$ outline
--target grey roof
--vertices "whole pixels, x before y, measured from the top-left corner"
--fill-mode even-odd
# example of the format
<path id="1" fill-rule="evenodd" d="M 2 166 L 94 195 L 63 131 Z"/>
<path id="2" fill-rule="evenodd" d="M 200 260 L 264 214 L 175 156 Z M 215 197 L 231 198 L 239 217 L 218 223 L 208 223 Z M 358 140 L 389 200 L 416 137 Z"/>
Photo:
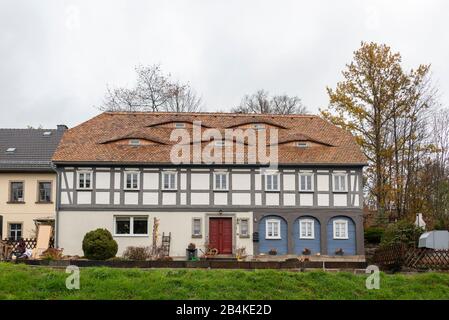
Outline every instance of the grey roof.
<path id="1" fill-rule="evenodd" d="M 57 129 L 0 129 L 0 171 L 51 171 L 51 159 L 64 133 L 68 129 L 63 125 L 59 125 Z M 14 152 L 6 152 L 10 148 L 15 148 Z M 43 134 L 47 132 L 51 134 Z"/>

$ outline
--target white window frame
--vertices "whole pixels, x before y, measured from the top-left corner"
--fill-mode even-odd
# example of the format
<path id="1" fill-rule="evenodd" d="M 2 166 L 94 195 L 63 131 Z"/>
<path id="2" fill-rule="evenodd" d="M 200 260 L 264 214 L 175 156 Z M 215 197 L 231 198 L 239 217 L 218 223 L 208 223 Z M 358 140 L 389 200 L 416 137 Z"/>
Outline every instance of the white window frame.
<path id="1" fill-rule="evenodd" d="M 81 170 L 77 171 L 77 189 L 80 190 L 92 190 L 93 186 L 93 171 L 89 170 Z M 89 187 L 86 187 L 86 174 L 90 174 L 90 183 Z M 84 185 L 82 188 L 80 185 L 80 175 L 83 174 L 84 174 Z"/>
<path id="2" fill-rule="evenodd" d="M 192 218 L 192 238 L 201 238 L 202 236 L 202 228 L 203 230 L 202 223 L 202 218 L 200 217 L 196 217 Z M 200 226 L 199 231 L 199 233 L 195 233 L 195 222 L 198 221 L 199 221 Z"/>
<path id="3" fill-rule="evenodd" d="M 117 215 L 119 216 L 114 216 L 114 237 L 148 237 L 149 235 L 150 224 L 149 217 L 147 216 L 133 216 Z M 117 231 L 117 218 L 129 218 L 130 220 L 130 233 L 128 234 L 118 234 Z M 146 218 L 147 220 L 147 233 L 143 234 L 134 234 L 134 219 L 137 218 Z"/>
<path id="4" fill-rule="evenodd" d="M 240 220 L 239 231 L 239 236 L 242 238 L 248 238 L 250 235 L 250 223 L 248 218 L 244 218 Z M 246 223 L 247 225 L 247 233 L 242 233 L 242 223 Z"/>
<path id="5" fill-rule="evenodd" d="M 307 218 L 305 219 L 300 219 L 299 222 L 299 238 L 302 239 L 315 239 L 315 235 L 314 231 L 315 227 L 315 220 L 313 219 Z M 310 223 L 311 225 L 311 236 L 307 235 L 307 230 L 304 231 L 306 231 L 306 235 L 304 237 L 302 233 L 304 227 L 302 224 L 304 223 Z"/>
<path id="6" fill-rule="evenodd" d="M 8 231 L 7 229 L 8 234 L 8 238 L 13 238 L 14 240 L 18 240 L 22 238 L 23 238 L 23 223 L 21 222 L 9 222 L 8 225 Z M 12 229 L 12 225 L 20 225 L 20 229 Z M 20 230 L 21 236 L 19 237 L 21 238 L 17 237 L 17 234 Z M 13 237 L 11 237 L 11 232 L 12 232 L 14 231 L 15 236 Z"/>
<path id="7" fill-rule="evenodd" d="M 338 219 L 333 221 L 333 238 L 336 239 L 342 240 L 349 239 L 348 220 L 344 219 Z M 337 235 L 337 230 L 336 225 L 339 224 L 340 224 L 344 226 L 344 236 L 340 234 L 341 235 Z M 341 231 L 340 232 L 341 234 Z"/>
<path id="8" fill-rule="evenodd" d="M 140 139 L 129 139 L 128 144 L 132 146 L 137 146 L 141 145 Z"/>
<path id="9" fill-rule="evenodd" d="M 279 192 L 280 190 L 280 177 L 279 173 L 265 173 L 265 191 L 274 192 Z M 277 188 L 275 189 L 273 188 L 269 189 L 268 186 L 268 176 L 276 176 L 277 178 Z M 273 186 L 273 179 L 272 181 L 272 188 Z"/>
<path id="10" fill-rule="evenodd" d="M 169 190 L 167 191 L 173 190 L 177 190 L 177 172 L 175 171 L 166 171 L 162 172 L 162 189 L 165 190 Z M 174 175 L 174 186 L 171 186 L 165 187 L 165 176 L 167 175 Z M 168 179 L 170 185 L 170 178 L 169 180 Z"/>
<path id="11" fill-rule="evenodd" d="M 214 179 L 213 184 L 214 182 L 213 188 L 214 190 L 219 191 L 228 191 L 229 189 L 229 176 L 228 172 L 214 172 Z M 217 188 L 217 176 L 219 176 L 220 175 L 225 176 L 226 178 L 226 184 L 224 188 L 223 185 L 222 181 L 224 180 L 220 179 L 220 187 Z"/>
<path id="12" fill-rule="evenodd" d="M 333 191 L 336 192 L 348 192 L 348 177 L 347 173 L 336 173 L 332 174 L 332 181 Z M 342 176 L 344 179 L 345 184 L 345 188 L 344 190 L 340 188 L 341 189 L 336 189 L 335 178 L 338 177 L 341 179 Z M 339 183 L 341 186 L 341 181 Z"/>
<path id="13" fill-rule="evenodd" d="M 299 176 L 299 191 L 302 192 L 314 192 L 314 174 L 312 173 L 300 173 Z M 303 176 L 306 177 L 306 176 L 310 176 L 311 182 L 311 189 L 302 189 L 302 185 L 301 180 Z"/>
<path id="14" fill-rule="evenodd" d="M 125 171 L 125 179 L 124 184 L 125 190 L 140 190 L 140 172 L 138 171 Z M 132 187 L 134 181 L 133 176 L 134 175 L 136 175 L 137 179 L 137 187 L 135 188 Z M 128 175 L 131 175 L 131 187 L 128 187 L 127 184 L 128 179 Z"/>
<path id="15" fill-rule="evenodd" d="M 268 239 L 281 239 L 281 220 L 279 219 L 267 219 L 265 223 L 266 223 L 266 233 L 265 238 Z M 277 231 L 278 236 L 274 236 L 275 232 L 273 232 L 273 235 L 269 235 L 269 227 L 268 229 L 269 224 L 275 224 Z M 275 230 L 274 228 L 273 231 Z"/>

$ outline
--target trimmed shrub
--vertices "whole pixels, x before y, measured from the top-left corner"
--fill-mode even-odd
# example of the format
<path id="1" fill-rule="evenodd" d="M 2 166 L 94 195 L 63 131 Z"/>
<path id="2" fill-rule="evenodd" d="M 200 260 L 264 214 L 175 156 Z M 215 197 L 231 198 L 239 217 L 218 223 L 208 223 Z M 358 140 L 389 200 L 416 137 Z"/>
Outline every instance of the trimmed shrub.
<path id="1" fill-rule="evenodd" d="M 366 242 L 372 244 L 379 244 L 381 241 L 382 237 L 384 233 L 384 228 L 378 227 L 369 227 L 365 229 L 364 236 Z"/>
<path id="2" fill-rule="evenodd" d="M 89 259 L 96 260 L 106 260 L 115 257 L 118 250 L 118 246 L 116 242 L 109 231 L 105 229 L 98 229 L 88 232 L 84 237 L 82 247 L 84 252 L 84 256 Z"/>
<path id="3" fill-rule="evenodd" d="M 131 246 L 127 247 L 123 254 L 123 258 L 129 260 L 134 260 L 143 261 L 147 260 L 151 258 L 151 248 L 149 247 L 142 247 Z"/>
<path id="4" fill-rule="evenodd" d="M 405 244 L 406 246 L 416 247 L 418 242 L 419 238 L 424 231 L 424 228 L 418 227 L 413 223 L 405 220 L 401 220 L 388 226 L 386 229 L 382 238 L 381 245 L 383 247 L 393 245 Z"/>

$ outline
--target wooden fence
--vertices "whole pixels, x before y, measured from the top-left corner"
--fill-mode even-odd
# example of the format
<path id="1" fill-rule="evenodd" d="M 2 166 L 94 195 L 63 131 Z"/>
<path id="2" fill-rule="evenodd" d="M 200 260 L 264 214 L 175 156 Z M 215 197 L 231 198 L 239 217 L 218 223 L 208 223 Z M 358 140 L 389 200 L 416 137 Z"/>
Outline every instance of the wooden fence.
<path id="1" fill-rule="evenodd" d="M 377 265 L 382 269 L 387 270 L 398 271 L 402 268 L 407 268 L 425 270 L 431 269 L 434 270 L 449 270 L 449 250 L 437 250 L 426 248 L 419 248 L 409 247 L 405 245 L 396 245 L 388 247 L 377 249 L 371 262 Z"/>
<path id="2" fill-rule="evenodd" d="M 37 240 L 36 238 L 25 238 L 23 239 L 25 243 L 26 249 L 34 249 L 36 248 Z M 20 240 L 8 239 L 4 239 L 4 242 L 9 245 L 12 246 L 12 252 L 16 252 L 17 248 L 18 245 Z M 50 240 L 49 247 L 54 247 L 54 240 L 52 237 Z"/>

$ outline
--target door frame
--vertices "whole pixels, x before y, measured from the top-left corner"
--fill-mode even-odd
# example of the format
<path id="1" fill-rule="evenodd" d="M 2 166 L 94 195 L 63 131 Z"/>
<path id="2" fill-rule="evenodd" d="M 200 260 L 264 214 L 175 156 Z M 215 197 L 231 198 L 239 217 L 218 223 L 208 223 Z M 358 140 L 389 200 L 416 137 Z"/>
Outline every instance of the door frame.
<path id="1" fill-rule="evenodd" d="M 206 218 L 205 229 L 205 239 L 207 244 L 209 241 L 209 230 L 210 218 L 229 218 L 231 219 L 232 231 L 232 255 L 235 255 L 237 237 L 236 236 L 236 214 L 234 213 L 227 213 L 223 212 L 222 214 L 216 213 L 206 213 L 205 218 Z"/>

